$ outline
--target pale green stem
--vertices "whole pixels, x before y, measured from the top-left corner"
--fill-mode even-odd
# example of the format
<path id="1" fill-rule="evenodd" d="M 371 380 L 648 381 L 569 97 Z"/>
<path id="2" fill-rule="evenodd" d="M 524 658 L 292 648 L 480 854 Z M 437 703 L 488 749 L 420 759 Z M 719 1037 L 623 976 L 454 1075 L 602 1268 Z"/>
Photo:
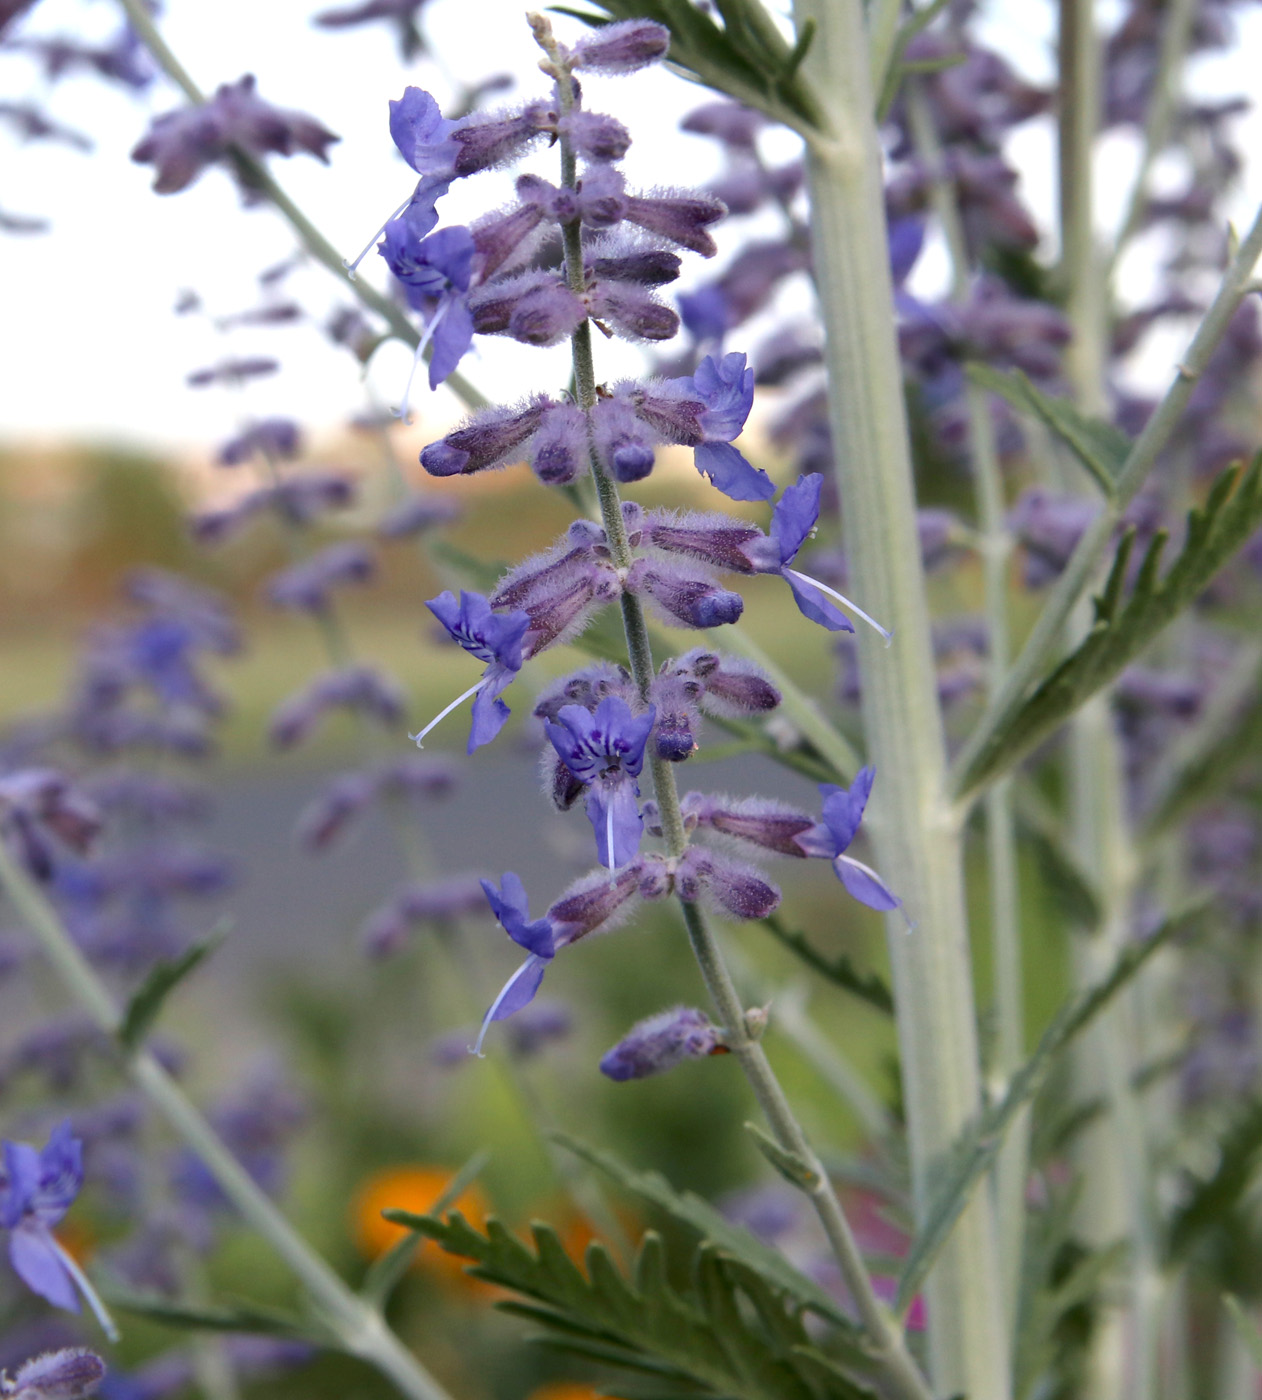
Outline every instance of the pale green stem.
<path id="1" fill-rule="evenodd" d="M 1033 628 L 998 694 L 993 698 L 951 767 L 957 794 L 964 800 L 973 794 L 960 792 L 960 782 L 973 760 L 1021 704 L 1031 686 L 1037 682 L 1079 598 L 1091 582 L 1125 510 L 1139 490 L 1163 448 L 1167 445 L 1197 384 L 1243 298 L 1250 292 L 1253 272 L 1262 251 L 1262 209 L 1253 222 L 1175 372 L 1174 380 L 1127 455 L 1118 479 L 1116 494 L 1093 520 L 1077 546 L 1064 572 L 1054 585 Z"/>
<path id="2" fill-rule="evenodd" d="M 861 1254 L 833 1186 L 792 1109 L 759 1040 L 750 1034 L 743 1006 L 718 943 L 698 904 L 679 900 L 692 951 L 726 1034 L 727 1040 L 779 1145 L 809 1165 L 813 1183 L 807 1190 L 858 1313 L 872 1361 L 889 1392 L 901 1400 L 930 1400 L 931 1394 L 905 1344 L 901 1330 L 876 1296 Z M 649 765 L 667 854 L 677 862 L 688 846 L 673 765 L 649 748 Z M 611 555 L 617 568 L 628 569 L 633 557 L 624 526 L 617 483 L 605 470 L 593 445 L 588 458 Z M 624 592 L 621 607 L 631 672 L 642 699 L 647 701 L 655 671 L 648 629 L 638 597 Z M 573 374 L 578 405 L 589 414 L 597 398 L 589 325 L 585 321 L 571 337 Z M 538 42 L 550 58 L 562 113 L 569 111 L 575 100 L 573 80 L 553 42 L 549 22 L 540 14 L 528 16 Z M 561 226 L 567 279 L 577 293 L 583 286 L 582 226 L 576 221 Z M 577 164 L 568 139 L 560 137 L 562 187 L 574 188 Z"/>
<path id="3" fill-rule="evenodd" d="M 270 1245 L 304 1286 L 322 1321 L 344 1350 L 376 1366 L 409 1400 L 449 1400 L 447 1393 L 393 1335 L 378 1312 L 361 1298 L 304 1241 L 226 1147 L 212 1127 L 152 1054 L 143 1049 L 127 1055 L 127 1074 L 178 1135 L 192 1149 L 249 1226 Z M 0 886 L 68 990 L 106 1035 L 115 1036 L 123 1018 L 113 999 L 63 925 L 52 905 L 0 840 Z"/>
<path id="4" fill-rule="evenodd" d="M 1086 1385 L 1089 1400 L 1153 1400 L 1160 1282 L 1150 1206 L 1150 1169 L 1143 1126 L 1132 1089 L 1134 1022 L 1124 998 L 1103 1010 L 1077 1055 L 1080 1093 L 1104 1096 L 1110 1111 L 1087 1131 L 1080 1149 L 1086 1184 L 1081 1222 L 1090 1243 L 1101 1248 L 1123 1236 L 1129 1236 L 1131 1288 L 1125 1311 L 1105 1308 L 1089 1354 Z M 1093 157 L 1102 112 L 1101 47 L 1091 0 L 1061 0 L 1060 202 L 1062 221 L 1062 275 L 1072 336 L 1065 364 L 1080 409 L 1097 417 L 1107 410 L 1108 297 L 1102 258 L 1094 228 Z M 1102 899 L 1103 921 L 1094 937 L 1074 949 L 1079 988 L 1095 985 L 1129 940 L 1136 865 L 1130 841 L 1119 745 L 1107 691 L 1086 705 L 1071 721 L 1069 788 L 1077 855 Z M 1085 631 L 1090 621 L 1080 604 L 1077 630 Z"/>
<path id="5" fill-rule="evenodd" d="M 991 1067 L 998 1095 L 1023 1062 L 1025 1049 L 1020 900 L 1012 784 L 1007 779 L 992 786 L 984 799 L 992 963 L 997 1032 Z M 977 526 L 977 546 L 982 560 L 984 609 L 989 649 L 987 691 L 992 695 L 1003 682 L 1011 657 L 1010 628 L 1007 603 L 1012 542 L 1005 518 L 1004 484 L 992 416 L 984 390 L 966 380 L 965 393 Z M 1029 1115 L 1023 1112 L 1007 1134 L 993 1174 L 1009 1334 L 1015 1326 L 1020 1295 L 1029 1150 Z M 963 306 L 970 294 L 970 265 L 964 228 L 952 183 L 944 177 L 942 147 L 920 84 L 912 79 L 905 90 L 911 129 L 918 152 L 933 174 L 931 198 L 947 244 L 952 270 L 952 300 Z"/>
<path id="6" fill-rule="evenodd" d="M 1122 221 L 1107 260 L 1106 276 L 1111 277 L 1123 252 L 1138 229 L 1145 210 L 1152 167 L 1169 139 L 1180 93 L 1180 82 L 1197 7 L 1197 0 L 1168 0 L 1161 14 L 1161 40 L 1157 67 L 1146 113 L 1138 168 Z"/>
<path id="7" fill-rule="evenodd" d="M 869 0 L 867 19 L 870 84 L 874 94 L 880 94 L 884 89 L 897 44 L 903 9 L 903 0 Z"/>
<path id="8" fill-rule="evenodd" d="M 878 772 L 872 818 L 880 870 L 903 900 L 911 928 L 900 914 L 887 918 L 917 1219 L 925 1220 L 936 1168 L 982 1104 L 977 1035 L 962 869 L 960 819 L 947 800 L 945 750 L 921 561 L 888 257 L 879 148 L 860 0 L 796 0 L 795 21 L 819 26 L 803 70 L 818 96 L 826 128 L 807 142 L 813 261 L 826 337 L 831 427 L 849 558 L 873 611 L 895 634 L 888 649 L 864 633 L 859 640 L 867 750 Z M 1002 1400 L 1010 1394 L 1010 1372 L 993 1204 L 988 1193 L 978 1193 L 963 1214 L 929 1277 L 926 1292 L 933 1383 L 939 1395 L 967 1394 L 971 1400 Z"/>
<path id="9" fill-rule="evenodd" d="M 264 196 L 289 222 L 303 247 L 314 259 L 331 271 L 358 300 L 388 323 L 391 334 L 415 349 L 420 344 L 420 334 L 400 307 L 359 278 L 350 278 L 342 255 L 309 220 L 277 182 L 259 157 L 236 147 L 233 153 L 253 189 Z M 143 0 L 118 0 L 130 25 L 163 72 L 182 90 L 192 103 L 202 106 L 208 99 L 162 37 Z M 489 400 L 457 372 L 451 373 L 443 383 L 472 411 L 486 406 Z"/>

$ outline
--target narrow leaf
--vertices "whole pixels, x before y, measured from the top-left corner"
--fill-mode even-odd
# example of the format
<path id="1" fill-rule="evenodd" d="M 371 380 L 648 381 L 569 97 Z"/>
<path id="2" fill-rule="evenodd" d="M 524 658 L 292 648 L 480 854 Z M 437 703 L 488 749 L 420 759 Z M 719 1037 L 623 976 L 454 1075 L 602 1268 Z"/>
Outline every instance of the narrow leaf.
<path id="1" fill-rule="evenodd" d="M 1136 976 L 1151 956 L 1179 933 L 1186 932 L 1201 915 L 1200 907 L 1168 920 L 1146 940 L 1123 949 L 1109 973 L 1098 984 L 1070 1000 L 1045 1031 L 1034 1053 L 1012 1077 L 1003 1098 L 987 1109 L 968 1127 L 946 1155 L 923 1222 L 911 1245 L 899 1281 L 897 1309 L 901 1314 L 910 1304 L 981 1179 L 989 1171 L 1001 1147 L 1007 1129 L 1020 1110 L 1039 1092 L 1063 1051 L 1125 985 Z"/>
<path id="2" fill-rule="evenodd" d="M 1129 665 L 1200 594 L 1262 522 L 1262 453 L 1257 456 L 1246 472 L 1236 465 L 1219 475 L 1203 508 L 1190 512 L 1183 551 L 1161 581 L 1155 577 L 1163 542 L 1160 537 L 1150 546 L 1128 601 L 1121 603 L 1122 580 L 1131 543 L 1129 535 L 1121 541 L 1105 591 L 1097 601 L 1097 620 L 1083 642 L 1023 701 L 1014 706 L 973 759 L 959 783 L 959 795 L 964 799 L 1009 769 Z"/>
<path id="3" fill-rule="evenodd" d="M 1101 903 L 1092 883 L 1062 839 L 1055 818 L 1036 804 L 1018 798 L 1016 814 L 1018 836 L 1034 851 L 1045 885 L 1057 908 L 1082 930 L 1092 931 L 1099 927 L 1102 916 Z"/>
<path id="4" fill-rule="evenodd" d="M 251 1333 L 287 1338 L 312 1340 L 328 1346 L 331 1340 L 326 1334 L 314 1332 L 312 1322 L 294 1315 L 245 1303 L 234 1303 L 221 1307 L 204 1306 L 174 1301 L 160 1295 L 153 1295 L 112 1287 L 102 1293 L 110 1308 L 131 1313 L 166 1326 L 201 1331 Z"/>
<path id="5" fill-rule="evenodd" d="M 746 1121 L 743 1126 L 752 1138 L 757 1148 L 779 1174 L 792 1185 L 808 1193 L 819 1185 L 819 1174 L 812 1165 L 798 1154 L 780 1145 L 756 1123 Z"/>
<path id="6" fill-rule="evenodd" d="M 128 1053 L 139 1048 L 156 1022 L 168 997 L 180 983 L 214 951 L 223 940 L 224 932 L 217 931 L 208 938 L 194 945 L 176 959 L 158 962 L 149 972 L 128 1003 L 117 1032 L 117 1039 Z"/>
<path id="7" fill-rule="evenodd" d="M 970 379 L 984 389 L 997 394 L 1019 411 L 1038 419 L 1062 442 L 1071 449 L 1080 462 L 1090 473 L 1107 497 L 1116 494 L 1117 481 L 1132 444 L 1125 434 L 1107 422 L 1084 415 L 1070 401 L 1043 394 L 1022 371 L 1003 372 L 981 364 L 970 363 L 967 370 Z"/>
<path id="8" fill-rule="evenodd" d="M 932 0 L 928 4 L 916 11 L 901 28 L 894 43 L 886 73 L 882 75 L 881 90 L 878 98 L 876 114 L 878 122 L 883 123 L 898 94 L 902 72 L 903 56 L 910 42 L 944 10 L 950 0 Z"/>
<path id="9" fill-rule="evenodd" d="M 845 953 L 830 955 L 822 953 L 799 931 L 787 929 L 776 914 L 757 921 L 781 943 L 792 951 L 808 966 L 838 986 L 887 1015 L 892 1015 L 894 1010 L 893 993 L 885 981 L 877 972 L 860 972 Z"/>

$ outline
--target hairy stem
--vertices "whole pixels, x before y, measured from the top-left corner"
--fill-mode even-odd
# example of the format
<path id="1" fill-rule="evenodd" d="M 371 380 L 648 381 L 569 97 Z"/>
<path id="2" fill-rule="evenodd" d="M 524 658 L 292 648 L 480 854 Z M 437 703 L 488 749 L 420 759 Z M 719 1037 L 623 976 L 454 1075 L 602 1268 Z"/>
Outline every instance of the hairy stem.
<path id="1" fill-rule="evenodd" d="M 290 224 L 302 245 L 313 258 L 331 271 L 360 302 L 386 322 L 392 335 L 415 349 L 420 344 L 420 334 L 400 307 L 361 279 L 349 277 L 343 257 L 298 207 L 269 172 L 263 161 L 252 153 L 238 148 L 232 154 L 249 186 L 267 199 Z M 117 0 L 131 26 L 161 70 L 182 90 L 192 103 L 203 106 L 208 100 L 163 38 L 143 0 Z M 443 382 L 471 411 L 488 406 L 488 399 L 457 372 L 452 372 Z M 424 358 L 428 361 L 433 349 L 427 349 Z"/>
<path id="2" fill-rule="evenodd" d="M 388 1328 L 380 1314 L 360 1297 L 304 1241 L 226 1147 L 213 1128 L 152 1054 L 142 1048 L 127 1057 L 127 1070 L 133 1082 L 196 1155 L 250 1227 L 266 1240 L 302 1283 L 322 1320 L 344 1350 L 376 1366 L 409 1400 L 449 1400 L 447 1393 Z M 107 1035 L 116 1036 L 123 1018 L 112 997 L 65 928 L 54 908 L 0 839 L 0 885 L 70 993 Z"/>
<path id="3" fill-rule="evenodd" d="M 982 1105 L 959 820 L 947 799 L 945 751 L 918 540 L 907 426 L 897 348 L 881 175 L 881 151 L 875 124 L 860 0 L 796 0 L 798 28 L 813 19 L 819 28 L 803 70 L 819 96 L 828 128 L 807 144 L 813 260 L 825 329 L 831 427 L 848 553 L 876 612 L 895 635 L 885 650 L 866 634 L 860 637 L 865 735 L 878 774 L 873 831 L 883 873 L 903 900 L 912 929 L 898 915 L 887 918 L 917 1218 L 927 1217 L 935 1169 Z M 993 1202 L 981 1192 L 964 1212 L 927 1282 L 929 1340 L 934 1388 L 942 1395 L 965 1393 L 973 1400 L 1005 1400 L 1010 1382 Z"/>

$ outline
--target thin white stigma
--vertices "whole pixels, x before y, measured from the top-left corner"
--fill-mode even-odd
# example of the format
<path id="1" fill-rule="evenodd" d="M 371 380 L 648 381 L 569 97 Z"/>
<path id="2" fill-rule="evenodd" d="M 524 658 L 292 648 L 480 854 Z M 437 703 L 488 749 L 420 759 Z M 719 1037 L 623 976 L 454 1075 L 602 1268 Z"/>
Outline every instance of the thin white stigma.
<path id="1" fill-rule="evenodd" d="M 539 960 L 537 955 L 531 954 L 524 963 L 519 966 L 500 991 L 483 1019 L 475 1045 L 469 1047 L 469 1053 L 480 1058 L 485 1057 L 482 1048 L 486 1035 L 498 1009 L 521 976 Z"/>
<path id="2" fill-rule="evenodd" d="M 881 625 L 849 599 L 817 579 L 786 566 L 785 572 L 815 587 L 836 600 L 879 633 L 884 639 L 887 648 L 892 641 L 892 633 Z"/>
<path id="3" fill-rule="evenodd" d="M 373 248 L 379 238 L 391 222 L 403 212 L 412 201 L 410 195 L 387 219 L 383 224 L 374 234 L 356 258 L 352 261 L 341 260 L 350 280 L 356 280 L 358 266 Z"/>
<path id="4" fill-rule="evenodd" d="M 444 301 L 436 313 L 432 321 L 427 325 L 415 351 L 411 368 L 405 387 L 401 407 L 391 410 L 392 415 L 400 419 L 406 424 L 410 423 L 410 400 L 412 387 L 417 370 L 421 363 L 424 353 L 450 305 L 450 301 Z"/>
<path id="5" fill-rule="evenodd" d="M 458 707 L 467 699 L 479 691 L 486 682 L 484 677 L 454 700 L 447 706 L 417 734 L 408 734 L 409 739 L 414 741 L 418 748 L 423 748 L 423 738 L 433 729 L 449 714 Z"/>
<path id="6" fill-rule="evenodd" d="M 85 1299 L 110 1343 L 118 1343 L 120 1336 L 118 1329 L 92 1284 L 75 1259 L 55 1237 L 50 1234 L 49 1238 L 58 1257 Z"/>

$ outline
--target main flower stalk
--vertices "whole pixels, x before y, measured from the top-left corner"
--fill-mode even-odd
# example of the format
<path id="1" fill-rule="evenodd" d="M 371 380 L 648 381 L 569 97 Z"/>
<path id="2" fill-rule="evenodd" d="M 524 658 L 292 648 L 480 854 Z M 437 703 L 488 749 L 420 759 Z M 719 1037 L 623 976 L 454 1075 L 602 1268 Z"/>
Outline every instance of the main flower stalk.
<path id="1" fill-rule="evenodd" d="M 891 1393 L 907 1400 L 929 1400 L 931 1392 L 906 1348 L 901 1332 L 877 1298 L 860 1251 L 828 1176 L 808 1141 L 757 1037 L 749 1032 L 743 1006 L 721 950 L 699 904 L 681 899 L 681 908 L 690 943 L 707 989 L 724 1026 L 726 1045 L 734 1053 L 780 1146 L 811 1165 L 813 1183 L 809 1195 L 857 1308 L 875 1360 L 886 1377 Z M 672 859 L 684 855 L 688 842 L 673 767 L 650 745 L 649 764 L 664 842 Z M 632 559 L 616 483 L 605 470 L 592 443 L 590 467 L 612 556 L 618 568 L 629 568 Z M 649 633 L 639 599 L 625 592 L 620 600 L 631 673 L 645 704 L 655 672 Z M 579 406 L 588 413 L 597 399 L 589 322 L 583 321 L 571 338 L 573 373 Z M 572 79 L 551 41 L 549 21 L 538 14 L 529 18 L 537 40 L 552 59 L 562 113 L 570 111 L 576 99 Z M 567 281 L 576 294 L 583 289 L 582 223 L 575 220 L 562 226 Z M 574 189 L 577 165 L 568 139 L 560 137 L 563 187 Z"/>

